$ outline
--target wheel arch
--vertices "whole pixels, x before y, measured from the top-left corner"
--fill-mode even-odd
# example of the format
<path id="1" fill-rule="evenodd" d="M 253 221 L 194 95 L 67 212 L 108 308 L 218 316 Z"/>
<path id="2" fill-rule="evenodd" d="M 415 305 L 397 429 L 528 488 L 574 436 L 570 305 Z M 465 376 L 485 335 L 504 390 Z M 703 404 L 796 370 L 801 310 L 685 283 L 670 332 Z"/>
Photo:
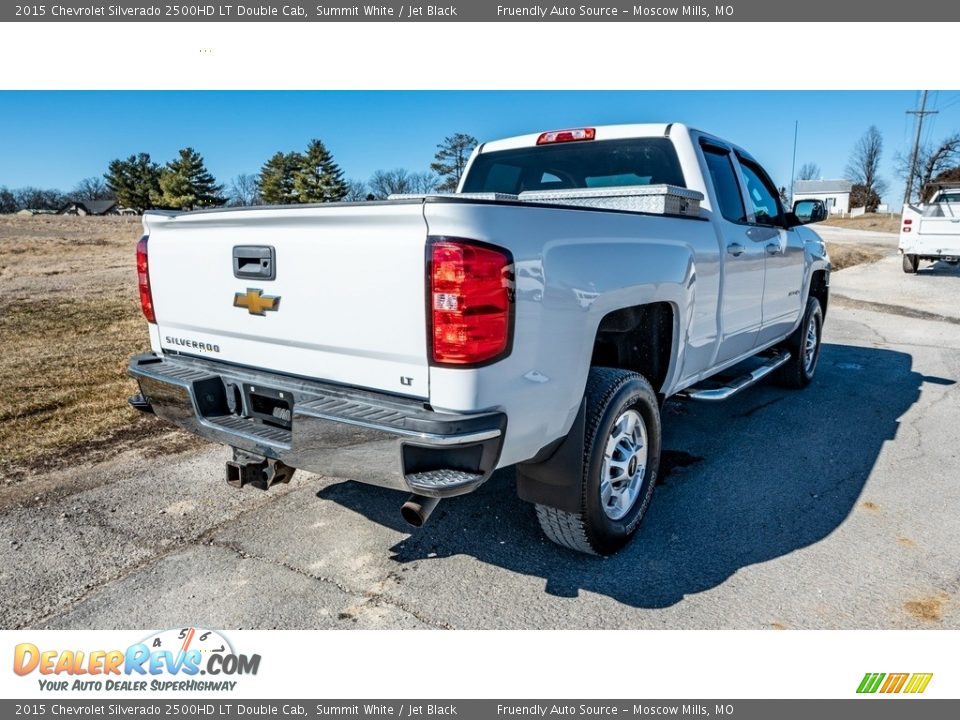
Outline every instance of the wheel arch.
<path id="1" fill-rule="evenodd" d="M 601 318 L 595 334 L 590 365 L 629 370 L 644 375 L 660 396 L 672 373 L 677 357 L 676 339 L 679 335 L 677 307 L 673 303 L 666 301 L 657 301 L 637 305 L 627 306 L 609 312 Z"/>
<path id="2" fill-rule="evenodd" d="M 808 297 L 814 297 L 818 300 L 824 318 L 826 317 L 829 298 L 829 271 L 824 268 L 813 270 L 811 275 L 808 293 Z"/>

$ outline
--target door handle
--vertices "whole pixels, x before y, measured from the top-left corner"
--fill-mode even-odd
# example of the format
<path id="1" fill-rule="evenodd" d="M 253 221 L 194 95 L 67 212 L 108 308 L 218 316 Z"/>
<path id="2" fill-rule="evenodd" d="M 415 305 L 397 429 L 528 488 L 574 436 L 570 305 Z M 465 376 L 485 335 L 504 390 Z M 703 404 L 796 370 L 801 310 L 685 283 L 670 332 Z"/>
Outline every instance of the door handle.
<path id="1" fill-rule="evenodd" d="M 276 276 L 276 256 L 274 246 L 233 246 L 233 272 L 235 277 L 239 279 L 249 279 L 274 280 Z"/>
<path id="2" fill-rule="evenodd" d="M 727 246 L 727 252 L 732 255 L 736 257 L 741 255 L 744 251 L 744 246 L 738 243 L 732 243 Z"/>
<path id="3" fill-rule="evenodd" d="M 770 242 L 765 247 L 767 254 L 771 255 L 775 255 L 781 252 L 781 248 L 780 244 L 775 242 Z"/>

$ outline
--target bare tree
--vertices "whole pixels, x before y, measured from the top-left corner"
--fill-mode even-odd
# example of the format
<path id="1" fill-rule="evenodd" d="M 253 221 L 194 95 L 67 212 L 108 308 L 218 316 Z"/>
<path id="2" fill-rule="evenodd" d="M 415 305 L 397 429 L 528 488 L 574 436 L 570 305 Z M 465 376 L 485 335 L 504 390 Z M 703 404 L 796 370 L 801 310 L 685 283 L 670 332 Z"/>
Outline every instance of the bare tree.
<path id="1" fill-rule="evenodd" d="M 347 189 L 347 193 L 344 199 L 345 201 L 356 202 L 363 201 L 367 199 L 370 192 L 365 182 L 361 180 L 351 179 L 346 180 Z"/>
<path id="2" fill-rule="evenodd" d="M 431 193 L 437 191 L 441 181 L 439 176 L 432 172 L 428 171 L 427 172 L 413 173 L 410 177 L 410 183 L 412 188 L 412 192 L 419 193 Z"/>
<path id="3" fill-rule="evenodd" d="M 20 209 L 57 210 L 63 207 L 69 199 L 57 189 L 45 189 L 33 187 L 22 187 L 12 191 L 16 206 Z"/>
<path id="4" fill-rule="evenodd" d="M 879 175 L 879 169 L 883 148 L 883 142 L 881 132 L 874 126 L 870 126 L 854 147 L 846 168 L 846 177 L 855 184 L 864 186 L 867 195 L 874 193 L 880 197 L 886 192 L 888 185 Z"/>
<path id="5" fill-rule="evenodd" d="M 805 162 L 799 169 L 797 173 L 796 179 L 804 181 L 817 179 L 821 177 L 821 171 L 820 166 L 812 162 Z"/>
<path id="6" fill-rule="evenodd" d="M 101 177 L 93 176 L 82 180 L 75 186 L 70 195 L 73 200 L 84 201 L 111 200 L 115 200 L 116 197 Z"/>
<path id="7" fill-rule="evenodd" d="M 260 193 L 259 182 L 257 175 L 248 173 L 241 173 L 232 179 L 228 192 L 228 205 L 238 207 L 261 205 L 263 201 Z"/>
<path id="8" fill-rule="evenodd" d="M 371 193 L 378 199 L 383 199 L 392 194 L 403 194 L 416 192 L 413 185 L 411 173 L 402 167 L 386 171 L 378 170 L 371 177 L 368 183 Z"/>
<path id="9" fill-rule="evenodd" d="M 942 173 L 960 164 L 960 133 L 955 133 L 942 140 L 938 145 L 925 144 L 918 148 L 916 163 L 913 169 L 913 186 L 919 195 L 923 195 L 924 189 L 933 179 Z M 905 181 L 909 180 L 910 174 L 910 155 L 897 152 L 895 156 L 897 172 Z"/>

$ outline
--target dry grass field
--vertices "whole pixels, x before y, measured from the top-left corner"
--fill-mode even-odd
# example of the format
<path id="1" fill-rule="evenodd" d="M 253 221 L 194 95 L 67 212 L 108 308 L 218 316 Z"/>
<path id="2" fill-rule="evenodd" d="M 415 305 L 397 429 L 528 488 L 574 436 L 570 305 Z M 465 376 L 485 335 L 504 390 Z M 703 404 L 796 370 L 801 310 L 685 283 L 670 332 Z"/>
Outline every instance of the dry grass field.
<path id="1" fill-rule="evenodd" d="M 829 218 L 821 224 L 837 227 L 877 232 L 885 232 L 899 234 L 901 215 L 897 214 L 868 214 L 863 216 L 848 218 Z"/>
<path id="2" fill-rule="evenodd" d="M 880 260 L 887 254 L 884 250 L 873 245 L 863 245 L 826 242 L 827 248 L 831 263 L 834 271 L 841 270 L 850 266 L 875 262 Z"/>
<path id="3" fill-rule="evenodd" d="M 96 460 L 135 444 L 153 452 L 194 447 L 200 442 L 128 407 L 125 399 L 137 390 L 125 371 L 128 357 L 149 348 L 146 326 L 139 308 L 135 275 L 135 245 L 141 230 L 139 218 L 27 217 L 0 215 L 0 379 L 0 478 L 7 484 L 39 471 L 57 469 L 76 462 Z M 830 244 L 830 253 L 837 268 L 879 259 L 884 253 L 872 247 Z"/>
<path id="4" fill-rule="evenodd" d="M 0 477 L 8 484 L 35 470 L 56 468 L 75 461 L 99 458 L 125 444 L 132 444 L 149 435 L 158 443 L 173 434 L 151 417 L 145 417 L 127 407 L 126 399 L 137 387 L 124 373 L 128 356 L 149 348 L 145 323 L 140 312 L 135 280 L 135 245 L 141 231 L 139 218 L 25 217 L 0 215 L 0 379 Z"/>

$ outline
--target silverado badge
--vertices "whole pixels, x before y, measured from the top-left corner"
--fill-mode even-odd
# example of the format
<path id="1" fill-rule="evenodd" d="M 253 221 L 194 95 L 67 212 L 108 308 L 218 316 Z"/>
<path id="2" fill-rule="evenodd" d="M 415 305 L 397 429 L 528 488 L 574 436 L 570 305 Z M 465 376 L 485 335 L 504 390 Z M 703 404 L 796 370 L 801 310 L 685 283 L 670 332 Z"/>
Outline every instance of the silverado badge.
<path id="1" fill-rule="evenodd" d="M 261 289 L 248 288 L 246 292 L 238 293 L 235 294 L 233 305 L 236 307 L 246 308 L 250 314 L 264 316 L 266 311 L 277 311 L 281 300 L 280 296 L 265 296 Z"/>

